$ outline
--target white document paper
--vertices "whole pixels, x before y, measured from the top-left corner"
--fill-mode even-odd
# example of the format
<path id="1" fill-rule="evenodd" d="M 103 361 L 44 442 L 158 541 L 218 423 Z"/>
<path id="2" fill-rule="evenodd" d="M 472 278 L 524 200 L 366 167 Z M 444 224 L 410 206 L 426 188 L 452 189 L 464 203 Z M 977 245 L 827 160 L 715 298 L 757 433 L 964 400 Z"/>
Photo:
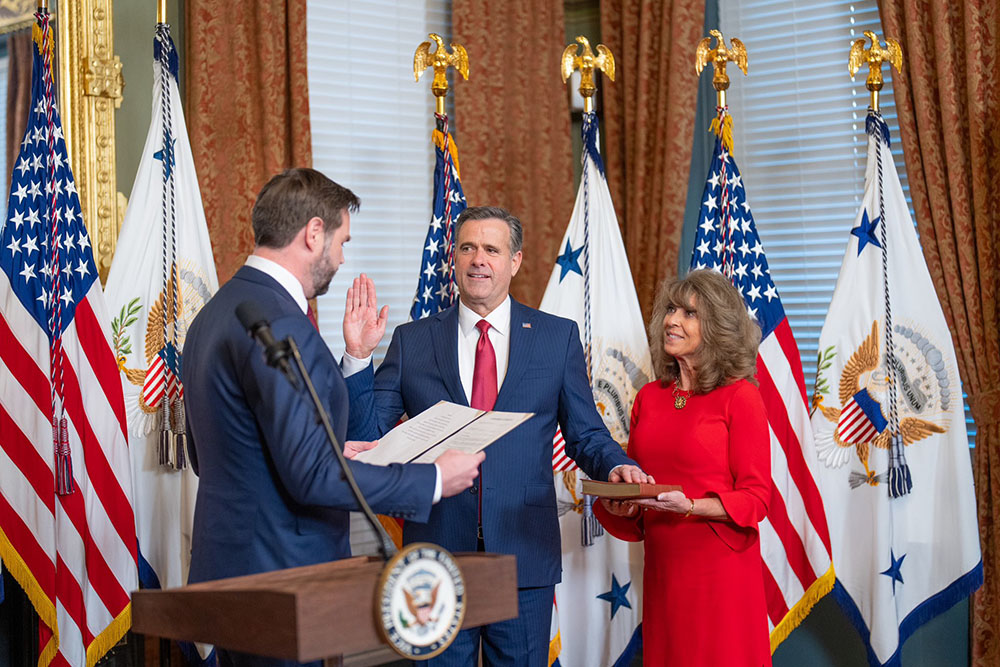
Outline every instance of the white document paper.
<path id="1" fill-rule="evenodd" d="M 531 417 L 535 413 L 524 413 L 485 411 L 444 401 L 440 402 L 416 416 L 405 421 L 381 438 L 375 448 L 358 454 L 353 460 L 370 464 L 385 465 L 392 463 L 430 463 L 446 451 L 452 449 L 468 453 L 477 453 Z"/>

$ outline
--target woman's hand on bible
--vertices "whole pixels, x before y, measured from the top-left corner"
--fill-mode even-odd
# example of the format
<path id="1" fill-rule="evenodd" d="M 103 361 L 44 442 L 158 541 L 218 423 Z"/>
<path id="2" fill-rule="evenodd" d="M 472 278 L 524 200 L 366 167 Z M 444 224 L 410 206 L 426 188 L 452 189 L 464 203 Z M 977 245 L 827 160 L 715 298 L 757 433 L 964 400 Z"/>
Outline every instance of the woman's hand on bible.
<path id="1" fill-rule="evenodd" d="M 688 513 L 688 511 L 691 507 L 691 500 L 685 495 L 683 491 L 676 490 L 659 494 L 656 499 L 645 499 L 634 501 L 639 505 L 654 510 L 671 512 L 683 515 Z"/>

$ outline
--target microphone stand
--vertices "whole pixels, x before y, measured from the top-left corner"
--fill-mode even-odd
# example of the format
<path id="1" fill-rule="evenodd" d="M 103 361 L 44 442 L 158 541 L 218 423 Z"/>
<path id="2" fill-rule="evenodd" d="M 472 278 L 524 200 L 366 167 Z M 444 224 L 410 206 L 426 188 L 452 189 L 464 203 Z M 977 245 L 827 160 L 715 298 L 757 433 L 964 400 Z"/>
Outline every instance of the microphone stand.
<path id="1" fill-rule="evenodd" d="M 347 459 L 343 453 L 332 427 L 329 416 L 326 411 L 303 362 L 297 345 L 291 337 L 287 337 L 283 342 L 288 348 L 294 358 L 300 374 L 304 381 L 307 390 L 312 400 L 317 415 L 325 430 L 328 440 L 341 467 L 343 479 L 348 483 L 362 511 L 378 538 L 378 548 L 383 560 L 387 561 L 398 552 L 395 545 L 365 499 L 355 480 L 354 476 L 347 463 Z"/>

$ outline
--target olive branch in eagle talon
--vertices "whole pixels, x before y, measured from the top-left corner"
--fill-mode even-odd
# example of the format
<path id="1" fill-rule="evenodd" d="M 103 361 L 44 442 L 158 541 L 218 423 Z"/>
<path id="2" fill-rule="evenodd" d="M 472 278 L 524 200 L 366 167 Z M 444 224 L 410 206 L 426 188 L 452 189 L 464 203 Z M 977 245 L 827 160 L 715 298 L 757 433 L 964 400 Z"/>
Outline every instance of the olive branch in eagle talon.
<path id="1" fill-rule="evenodd" d="M 812 399 L 810 403 L 810 417 L 813 415 L 817 407 L 822 403 L 824 396 L 830 392 L 830 386 L 828 381 L 823 372 L 830 368 L 836 355 L 835 346 L 829 346 L 824 350 L 820 350 L 818 354 L 817 365 L 817 370 Z"/>
<path id="2" fill-rule="evenodd" d="M 746 48 L 742 41 L 734 37 L 730 41 L 730 48 L 726 47 L 722 33 L 717 30 L 710 30 L 710 37 L 706 37 L 699 42 L 696 51 L 696 72 L 700 75 L 706 65 L 711 62 L 714 68 L 713 85 L 716 91 L 723 91 L 729 88 L 730 80 L 726 71 L 727 62 L 734 62 L 746 76 L 748 72 L 748 57 Z M 712 37 L 716 37 L 717 45 L 715 49 L 709 49 Z"/>
<path id="3" fill-rule="evenodd" d="M 865 38 L 859 39 L 853 42 L 849 55 L 848 69 L 852 78 L 861 66 L 866 63 L 869 65 L 869 73 L 865 83 L 869 91 L 878 91 L 883 87 L 882 66 L 883 62 L 889 62 L 897 71 L 901 71 L 903 61 L 902 50 L 898 41 L 892 38 L 886 38 L 886 47 L 882 47 L 876 34 L 870 30 L 862 32 L 871 42 L 871 46 L 865 50 Z"/>
<path id="4" fill-rule="evenodd" d="M 123 306 L 118 316 L 113 319 L 111 324 L 113 336 L 113 345 L 115 356 L 119 369 L 124 369 L 124 365 L 127 355 L 132 353 L 131 342 L 126 330 L 137 321 L 141 307 L 140 298 L 136 297 Z"/>

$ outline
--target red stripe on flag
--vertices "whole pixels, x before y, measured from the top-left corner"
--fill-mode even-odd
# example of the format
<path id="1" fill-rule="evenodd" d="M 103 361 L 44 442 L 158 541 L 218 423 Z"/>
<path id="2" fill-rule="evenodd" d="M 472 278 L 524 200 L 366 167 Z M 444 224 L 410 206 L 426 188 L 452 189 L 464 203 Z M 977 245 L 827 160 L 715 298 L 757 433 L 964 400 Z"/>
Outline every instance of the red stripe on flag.
<path id="1" fill-rule="evenodd" d="M 50 667 L 72 667 L 68 661 L 60 650 L 54 657 L 49 666 Z"/>
<path id="2" fill-rule="evenodd" d="M 784 548 L 787 562 L 798 579 L 804 591 L 808 589 L 821 573 L 816 573 L 811 564 L 801 538 L 789 520 L 787 510 L 784 499 L 778 491 L 776 487 L 772 487 L 772 492 L 767 517 L 780 540 Z"/>
<path id="3" fill-rule="evenodd" d="M 777 626 L 785 617 L 789 611 L 782 592 L 767 565 L 762 562 L 762 566 L 767 612 L 772 625 Z"/>
<path id="4" fill-rule="evenodd" d="M 762 358 L 758 355 L 756 377 L 759 383 L 760 393 L 765 404 L 769 424 L 782 446 L 788 466 L 788 471 L 800 494 L 810 522 L 822 541 L 828 553 L 832 553 L 829 533 L 819 491 L 804 458 L 799 440 L 789 421 L 785 404 Z"/>
<path id="5" fill-rule="evenodd" d="M 66 612 L 75 623 L 80 631 L 85 646 L 89 646 L 94 638 L 87 625 L 87 613 L 80 584 L 62 558 L 57 557 L 57 575 L 56 587 L 58 599 Z"/>
<path id="6" fill-rule="evenodd" d="M 55 570 L 51 559 L 36 539 L 32 527 L 28 526 L 9 504 L 5 496 L 0 493 L 0 522 L 8 539 L 15 550 L 28 568 L 40 587 L 43 593 L 54 605 Z"/>
<path id="7" fill-rule="evenodd" d="M 116 361 L 102 329 L 90 305 L 89 297 L 83 299 L 77 306 L 74 320 L 80 345 L 87 357 L 107 400 L 117 418 L 122 433 L 127 439 L 127 421 L 121 382 Z"/>
<path id="8" fill-rule="evenodd" d="M 51 386 L 49 380 L 13 333 L 4 317 L 0 316 L 0 356 L 12 375 L 42 412 L 51 420 Z"/>
<path id="9" fill-rule="evenodd" d="M 791 370 L 802 397 L 804 405 L 808 406 L 804 375 L 803 369 L 801 363 L 799 350 L 790 326 L 786 317 L 778 325 L 773 332 L 777 339 Z"/>
<path id="10" fill-rule="evenodd" d="M 87 473 L 89 480 L 112 524 L 131 554 L 135 559 L 137 546 L 134 515 L 131 504 L 109 464 L 101 441 L 94 432 L 91 424 L 84 411 L 78 378 L 72 365 L 67 363 L 64 367 L 64 404 L 78 432 L 84 454 Z M 114 381 L 117 385 L 120 393 L 120 380 L 115 376 Z M 109 393 L 105 387 L 105 394 Z"/>
<path id="11" fill-rule="evenodd" d="M 55 512 L 54 495 L 54 478 L 50 463 L 40 456 L 30 440 L 20 429 L 3 406 L 0 406 L 0 432 L 3 436 L 0 440 L 0 445 L 15 466 L 28 481 L 38 498 L 50 512 Z M 51 439 L 51 429 L 46 433 Z"/>
<path id="12" fill-rule="evenodd" d="M 116 616 L 129 603 L 129 595 L 122 586 L 116 575 L 109 566 L 101 550 L 94 540 L 89 527 L 82 493 L 77 492 L 59 497 L 60 503 L 69 519 L 80 535 L 84 543 L 86 575 L 91 586 L 98 595 L 112 616 Z"/>

